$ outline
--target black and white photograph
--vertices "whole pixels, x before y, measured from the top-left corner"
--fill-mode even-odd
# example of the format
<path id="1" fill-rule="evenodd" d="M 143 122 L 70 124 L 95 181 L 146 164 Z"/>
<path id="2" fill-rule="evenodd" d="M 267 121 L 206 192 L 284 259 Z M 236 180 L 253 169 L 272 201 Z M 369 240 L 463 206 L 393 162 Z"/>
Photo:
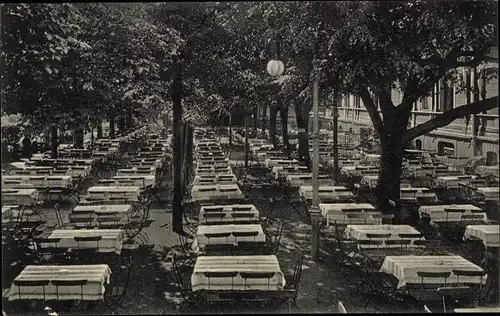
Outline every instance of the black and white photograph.
<path id="1" fill-rule="evenodd" d="M 498 6 L 497 0 L 412 0 L 390 1 L 50 2 L 0 4 L 1 203 L 2 209 L 2 316 L 150 315 L 199 314 L 500 313 L 500 272 Z"/>

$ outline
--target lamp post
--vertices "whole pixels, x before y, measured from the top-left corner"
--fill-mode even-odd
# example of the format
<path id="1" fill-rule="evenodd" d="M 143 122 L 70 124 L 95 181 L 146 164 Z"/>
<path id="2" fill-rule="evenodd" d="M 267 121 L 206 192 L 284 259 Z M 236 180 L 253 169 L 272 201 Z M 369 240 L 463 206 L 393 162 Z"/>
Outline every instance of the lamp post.
<path id="1" fill-rule="evenodd" d="M 334 180 L 336 184 L 339 180 L 338 178 L 339 176 L 339 162 L 338 141 L 338 102 L 337 104 L 338 100 L 336 93 L 335 93 L 334 97 L 333 116 L 333 146 L 334 152 L 333 150 L 334 156 Z"/>
<path id="2" fill-rule="evenodd" d="M 320 222 L 321 214 L 319 208 L 319 183 L 318 179 L 319 173 L 319 115 L 318 111 L 319 95 L 319 65 L 320 61 L 317 59 L 313 59 L 313 89 L 312 93 L 313 101 L 313 132 L 312 136 L 313 144 L 312 179 L 312 204 L 309 212 L 311 217 L 311 224 L 312 228 L 311 239 L 311 254 L 312 260 L 317 261 L 319 260 L 320 246 Z"/>

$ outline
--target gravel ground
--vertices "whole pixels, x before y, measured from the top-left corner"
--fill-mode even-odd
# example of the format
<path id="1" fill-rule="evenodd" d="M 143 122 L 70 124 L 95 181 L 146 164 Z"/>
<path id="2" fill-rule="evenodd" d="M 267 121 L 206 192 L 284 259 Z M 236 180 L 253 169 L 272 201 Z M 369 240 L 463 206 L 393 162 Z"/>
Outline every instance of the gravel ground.
<path id="1" fill-rule="evenodd" d="M 291 311 L 295 313 L 336 313 L 338 300 L 343 302 L 348 312 L 357 313 L 370 313 L 407 312 L 412 311 L 410 306 L 383 301 L 372 303 L 366 310 L 364 306 L 367 298 L 356 292 L 358 285 L 359 277 L 351 273 L 346 273 L 337 269 L 337 255 L 332 244 L 321 242 L 321 259 L 318 263 L 312 262 L 310 254 L 310 241 L 307 236 L 310 227 L 294 212 L 289 213 L 289 205 L 277 205 L 274 214 L 284 220 L 285 226 L 280 247 L 277 254 L 282 271 L 292 275 L 297 251 L 303 251 L 305 255 L 296 308 Z M 174 314 L 179 313 L 177 306 L 182 300 L 174 279 L 170 257 L 180 245 L 177 235 L 171 231 L 171 212 L 169 203 L 157 203 L 151 211 L 152 224 L 145 229 L 149 239 L 149 247 L 138 259 L 133 271 L 123 308 L 117 313 L 130 315 L 155 314 Z M 204 310 L 203 313 L 219 313 L 223 312 L 244 313 L 289 313 L 286 307 L 260 307 L 244 308 L 235 306 L 220 310 Z M 43 306 L 31 308 L 27 311 L 21 311 L 15 301 L 9 303 L 4 308 L 8 315 L 44 315 Z M 59 312 L 59 315 L 99 315 L 110 314 L 100 302 L 90 311 Z M 267 206 L 262 201 L 263 192 L 244 192 L 260 200 L 253 201 L 263 214 Z M 49 226 L 57 223 L 53 209 L 47 208 L 43 210 Z M 231 160 L 241 162 L 241 152 L 233 152 Z M 283 193 L 276 190 L 271 193 L 276 197 Z M 161 192 L 165 198 L 171 194 L 167 191 Z M 63 210 L 64 216 L 70 212 L 68 207 Z M 185 275 L 189 279 L 189 271 Z"/>

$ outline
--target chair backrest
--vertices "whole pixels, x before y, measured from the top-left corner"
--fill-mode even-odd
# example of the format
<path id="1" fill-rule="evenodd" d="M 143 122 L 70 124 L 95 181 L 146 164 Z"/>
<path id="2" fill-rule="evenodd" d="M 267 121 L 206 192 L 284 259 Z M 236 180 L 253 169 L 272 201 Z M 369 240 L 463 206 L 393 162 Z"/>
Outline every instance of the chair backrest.
<path id="1" fill-rule="evenodd" d="M 418 233 L 419 234 L 415 233 L 400 233 L 398 236 L 403 239 L 407 239 L 405 238 L 411 239 L 422 238 L 423 236 L 422 234 Z"/>
<path id="2" fill-rule="evenodd" d="M 225 232 L 223 233 L 204 233 L 205 237 L 210 238 L 221 238 L 226 237 L 226 238 L 231 236 L 231 232 Z"/>
<path id="3" fill-rule="evenodd" d="M 259 235 L 259 233 L 258 231 L 254 231 L 240 232 L 233 231 L 232 234 L 233 236 L 238 237 L 255 237 Z"/>
<path id="4" fill-rule="evenodd" d="M 233 278 L 237 276 L 238 274 L 238 272 L 204 272 L 204 276 L 208 278 L 214 278 L 218 277 L 225 278 L 229 277 Z"/>
<path id="5" fill-rule="evenodd" d="M 175 280 L 179 289 L 181 293 L 182 294 L 188 291 L 190 291 L 190 286 L 188 285 L 186 286 L 183 281 L 182 279 L 182 275 L 180 270 L 175 254 L 172 258 L 172 269 L 174 273 Z"/>
<path id="6" fill-rule="evenodd" d="M 302 251 L 299 251 L 297 254 L 295 267 L 294 269 L 294 273 L 292 279 L 293 286 L 297 291 L 299 285 L 301 276 L 303 263 L 304 255 Z"/>
<path id="7" fill-rule="evenodd" d="M 347 312 L 342 302 L 340 301 L 338 301 L 338 312 L 340 313 L 347 314 Z"/>
<path id="8" fill-rule="evenodd" d="M 366 235 L 369 239 L 374 238 L 385 238 L 387 239 L 393 235 L 390 233 L 367 233 Z"/>
<path id="9" fill-rule="evenodd" d="M 437 272 L 421 271 L 417 271 L 417 275 L 421 278 L 421 285 L 425 288 L 435 288 L 439 287 L 440 284 L 444 284 L 446 286 L 447 279 L 448 279 L 451 274 L 451 272 Z M 425 279 L 430 279 L 428 278 L 435 279 L 444 279 L 443 282 L 439 283 L 432 282 L 432 285 L 429 284 L 425 282 Z"/>

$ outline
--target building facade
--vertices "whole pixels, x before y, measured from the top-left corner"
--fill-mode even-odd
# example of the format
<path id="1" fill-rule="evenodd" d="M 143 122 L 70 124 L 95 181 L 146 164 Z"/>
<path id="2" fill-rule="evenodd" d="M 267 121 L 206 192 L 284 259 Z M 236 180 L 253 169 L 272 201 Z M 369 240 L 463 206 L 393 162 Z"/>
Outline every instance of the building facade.
<path id="1" fill-rule="evenodd" d="M 443 155 L 463 157 L 482 156 L 486 158 L 488 164 L 494 165 L 498 164 L 499 140 L 499 117 L 498 107 L 489 111 L 463 118 L 457 119 L 450 124 L 419 137 L 413 141 L 413 145 L 418 149 L 428 150 Z M 474 81 L 478 82 L 476 93 L 471 87 L 459 92 L 457 87 L 442 80 L 433 87 L 431 95 L 415 102 L 410 120 L 410 128 L 425 122 L 439 114 L 459 106 L 474 102 L 476 100 L 490 98 L 498 95 L 498 77 L 487 81 L 480 79 L 484 69 L 498 69 L 498 56 L 496 47 L 491 53 L 487 63 L 478 69 L 464 68 L 459 70 L 468 86 L 474 86 Z M 359 135 L 360 128 L 373 126 L 360 97 L 349 95 L 343 97 L 339 109 L 339 127 L 346 131 L 351 129 L 354 135 Z M 392 100 L 395 105 L 399 104 L 402 99 L 402 93 L 396 90 L 392 90 Z"/>

